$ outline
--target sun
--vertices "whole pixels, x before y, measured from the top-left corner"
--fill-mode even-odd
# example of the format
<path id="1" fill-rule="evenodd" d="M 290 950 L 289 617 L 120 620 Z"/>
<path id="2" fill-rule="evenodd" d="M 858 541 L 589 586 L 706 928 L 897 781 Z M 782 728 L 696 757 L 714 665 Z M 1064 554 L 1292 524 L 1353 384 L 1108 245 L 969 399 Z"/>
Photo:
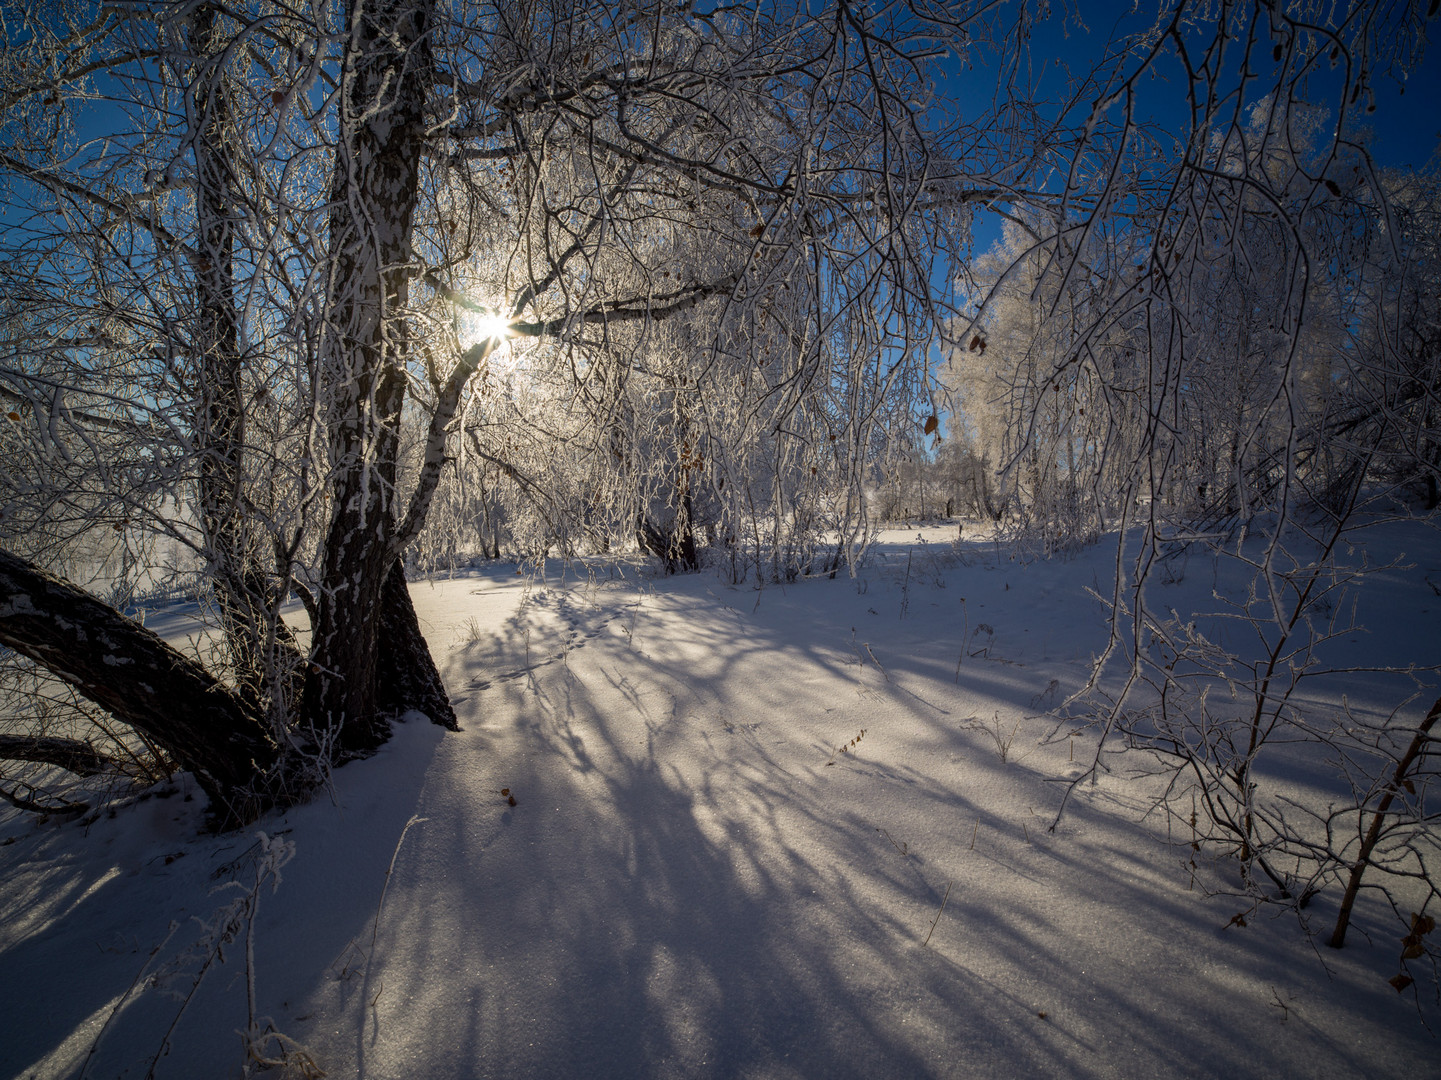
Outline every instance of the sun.
<path id="1" fill-rule="evenodd" d="M 511 335 L 510 321 L 498 313 L 486 313 L 478 316 L 476 320 L 475 332 L 480 339 L 503 339 Z"/>
<path id="2" fill-rule="evenodd" d="M 487 309 L 465 311 L 461 318 L 460 334 L 463 347 L 467 347 L 487 341 L 499 343 L 512 336 L 510 321 L 499 312 Z"/>

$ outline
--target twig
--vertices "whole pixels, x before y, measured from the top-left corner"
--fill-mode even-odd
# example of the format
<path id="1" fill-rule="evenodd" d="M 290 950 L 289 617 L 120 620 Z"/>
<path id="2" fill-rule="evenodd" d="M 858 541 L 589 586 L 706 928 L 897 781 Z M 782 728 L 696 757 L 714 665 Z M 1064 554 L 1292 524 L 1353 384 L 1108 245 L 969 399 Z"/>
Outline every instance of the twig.
<path id="1" fill-rule="evenodd" d="M 1410 782 L 1407 775 L 1416 759 L 1423 756 L 1431 729 L 1441 717 L 1441 699 L 1439 697 L 1417 729 L 1410 745 L 1397 763 L 1391 780 L 1371 817 L 1369 826 L 1363 838 L 1355 861 L 1350 870 L 1348 881 L 1329 946 L 1338 949 L 1343 947 L 1353 905 L 1360 888 L 1363 874 L 1370 862 L 1372 853 L 1382 836 L 1387 814 L 1398 791 Z M 1363 804 L 1362 815 L 1364 820 L 1365 810 Z"/>
<path id="2" fill-rule="evenodd" d="M 886 682 L 889 682 L 889 675 L 874 654 L 869 643 L 862 643 L 867 653 L 875 664 L 877 668 L 881 670 Z"/>
<path id="3" fill-rule="evenodd" d="M 905 857 L 909 857 L 908 848 L 908 842 L 901 844 L 897 844 L 888 831 L 883 829 L 878 829 L 892 845 L 895 849 Z"/>
<path id="4" fill-rule="evenodd" d="M 948 881 L 946 892 L 939 910 L 923 943 L 923 947 L 927 947 L 936 926 L 947 904 L 952 883 Z"/>
<path id="5" fill-rule="evenodd" d="M 88 1074 L 92 1060 L 112 1022 L 121 1009 L 131 997 L 149 971 L 151 961 L 166 947 L 180 925 L 177 921 L 172 921 L 163 940 L 153 948 L 128 988 L 115 1002 L 112 1008 L 89 1050 L 77 1080 L 83 1080 Z"/>
<path id="6" fill-rule="evenodd" d="M 372 956 L 378 936 L 378 927 L 386 895 L 396 862 L 405 838 L 409 830 L 413 825 L 429 820 L 413 814 L 404 827 L 393 852 L 391 860 L 386 872 L 386 876 L 378 904 L 373 926 L 372 941 Z"/>
<path id="7" fill-rule="evenodd" d="M 961 637 L 962 645 L 956 666 L 955 681 L 958 685 L 961 666 L 965 657 L 968 626 L 968 613 L 965 598 L 961 598 L 960 601 L 963 617 L 963 631 Z"/>

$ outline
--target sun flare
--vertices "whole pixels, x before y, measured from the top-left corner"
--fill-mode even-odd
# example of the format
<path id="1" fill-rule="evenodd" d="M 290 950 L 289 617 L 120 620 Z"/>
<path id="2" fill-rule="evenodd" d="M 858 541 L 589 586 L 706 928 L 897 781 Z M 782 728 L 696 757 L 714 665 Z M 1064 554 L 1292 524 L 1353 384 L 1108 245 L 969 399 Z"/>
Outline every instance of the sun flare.
<path id="1" fill-rule="evenodd" d="M 464 319 L 463 334 L 469 344 L 477 344 L 483 341 L 501 342 L 512 335 L 509 320 L 497 312 L 488 311 L 468 312 Z"/>

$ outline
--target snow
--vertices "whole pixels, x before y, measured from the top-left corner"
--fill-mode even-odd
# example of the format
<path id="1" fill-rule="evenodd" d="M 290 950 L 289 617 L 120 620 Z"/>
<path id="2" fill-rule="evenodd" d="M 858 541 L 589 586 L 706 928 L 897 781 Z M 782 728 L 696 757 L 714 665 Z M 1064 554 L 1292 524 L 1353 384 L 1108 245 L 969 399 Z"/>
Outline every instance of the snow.
<path id="1" fill-rule="evenodd" d="M 733 588 L 706 574 L 664 579 L 599 564 L 521 575 L 512 563 L 411 586 L 417 609 L 465 730 L 453 735 L 414 717 L 377 756 L 334 772 L 330 792 L 239 834 L 198 834 L 203 797 L 183 778 L 88 825 L 0 816 L 0 1076 L 67 1077 L 106 1077 L 144 1077 L 192 984 L 200 924 L 254 883 L 258 829 L 295 845 L 278 886 L 258 889 L 253 971 L 258 1013 L 334 1077 L 1136 1077 L 1435 1075 L 1436 1047 L 1412 997 L 1391 990 L 1402 930 L 1389 910 L 1364 897 L 1346 950 L 1330 951 L 1288 915 L 1249 908 L 1224 864 L 1190 866 L 1188 837 L 1170 836 L 1130 758 L 1110 756 L 1099 784 L 1079 786 L 1058 829 L 1048 832 L 1064 783 L 1094 751 L 1093 732 L 1057 737 L 1049 710 L 1082 684 L 1106 631 L 1087 589 L 1105 581 L 1116 555 L 1103 544 L 1066 561 L 1018 563 L 985 543 L 950 544 L 954 528 L 890 533 L 862 577 Z M 1434 662 L 1440 641 L 1428 576 L 1441 568 L 1434 534 L 1406 525 L 1376 536 L 1373 564 L 1410 549 L 1409 566 L 1378 572 L 1363 593 L 1356 647 L 1393 665 Z M 234 942 L 186 1007 L 155 1076 L 240 1076 L 247 982 L 244 941 Z M 1410 682 L 1374 677 L 1312 691 L 1319 705 L 1390 711 Z M 1183 612 L 1208 605 L 1212 572 L 1194 564 L 1165 600 Z M 1324 894 L 1310 910 L 1312 930 L 1328 931 L 1338 897 Z M 155 988 L 139 972 L 169 975 Z"/>

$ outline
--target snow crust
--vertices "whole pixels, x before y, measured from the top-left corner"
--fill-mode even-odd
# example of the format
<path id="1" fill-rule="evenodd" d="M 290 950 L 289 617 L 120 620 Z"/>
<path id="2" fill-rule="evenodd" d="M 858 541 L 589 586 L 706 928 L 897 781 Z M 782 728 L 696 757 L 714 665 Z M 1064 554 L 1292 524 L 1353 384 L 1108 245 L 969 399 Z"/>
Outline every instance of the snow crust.
<path id="1" fill-rule="evenodd" d="M 1334 953 L 1288 918 L 1258 911 L 1239 927 L 1230 867 L 1202 862 L 1193 879 L 1186 836 L 1171 835 L 1125 758 L 1075 796 L 1057 831 L 1047 832 L 1062 786 L 1095 746 L 1092 732 L 1059 737 L 1049 711 L 1082 683 L 1105 630 L 1086 588 L 1104 584 L 1115 553 L 1104 544 L 1068 561 L 1018 563 L 984 543 L 950 544 L 954 529 L 889 533 L 862 577 L 733 588 L 706 574 L 664 580 L 597 564 L 524 575 L 511 563 L 412 587 L 418 613 L 465 730 L 451 735 L 415 716 L 377 756 L 335 772 L 332 793 L 256 826 L 296 845 L 277 888 L 258 892 L 254 976 L 259 1012 L 332 1076 L 378 1078 L 830 1077 L 1153 1077 L 1434 1075 L 1437 1049 L 1411 998 L 1391 990 L 1400 932 L 1390 912 L 1363 898 L 1348 948 Z M 200 925 L 236 891 L 216 886 L 254 880 L 255 834 L 197 835 L 203 798 L 185 778 L 88 826 L 0 815 L 0 1076 L 59 1077 L 92 1077 L 143 1077 L 192 982 Z M 1362 597 L 1354 657 L 1434 664 L 1441 643 L 1433 578 L 1441 569 L 1434 533 L 1407 525 L 1377 535 L 1373 563 L 1409 551 L 1410 568 L 1379 572 Z M 244 948 L 235 942 L 187 1006 L 157 1077 L 241 1076 L 246 987 Z M 1372 676 L 1329 687 L 1316 706 L 1390 712 L 1409 683 Z M 1203 604 L 1215 582 L 1208 566 L 1193 565 L 1167 595 L 1180 612 Z M 1324 894 L 1312 907 L 1315 930 L 1328 930 L 1338 897 Z"/>

